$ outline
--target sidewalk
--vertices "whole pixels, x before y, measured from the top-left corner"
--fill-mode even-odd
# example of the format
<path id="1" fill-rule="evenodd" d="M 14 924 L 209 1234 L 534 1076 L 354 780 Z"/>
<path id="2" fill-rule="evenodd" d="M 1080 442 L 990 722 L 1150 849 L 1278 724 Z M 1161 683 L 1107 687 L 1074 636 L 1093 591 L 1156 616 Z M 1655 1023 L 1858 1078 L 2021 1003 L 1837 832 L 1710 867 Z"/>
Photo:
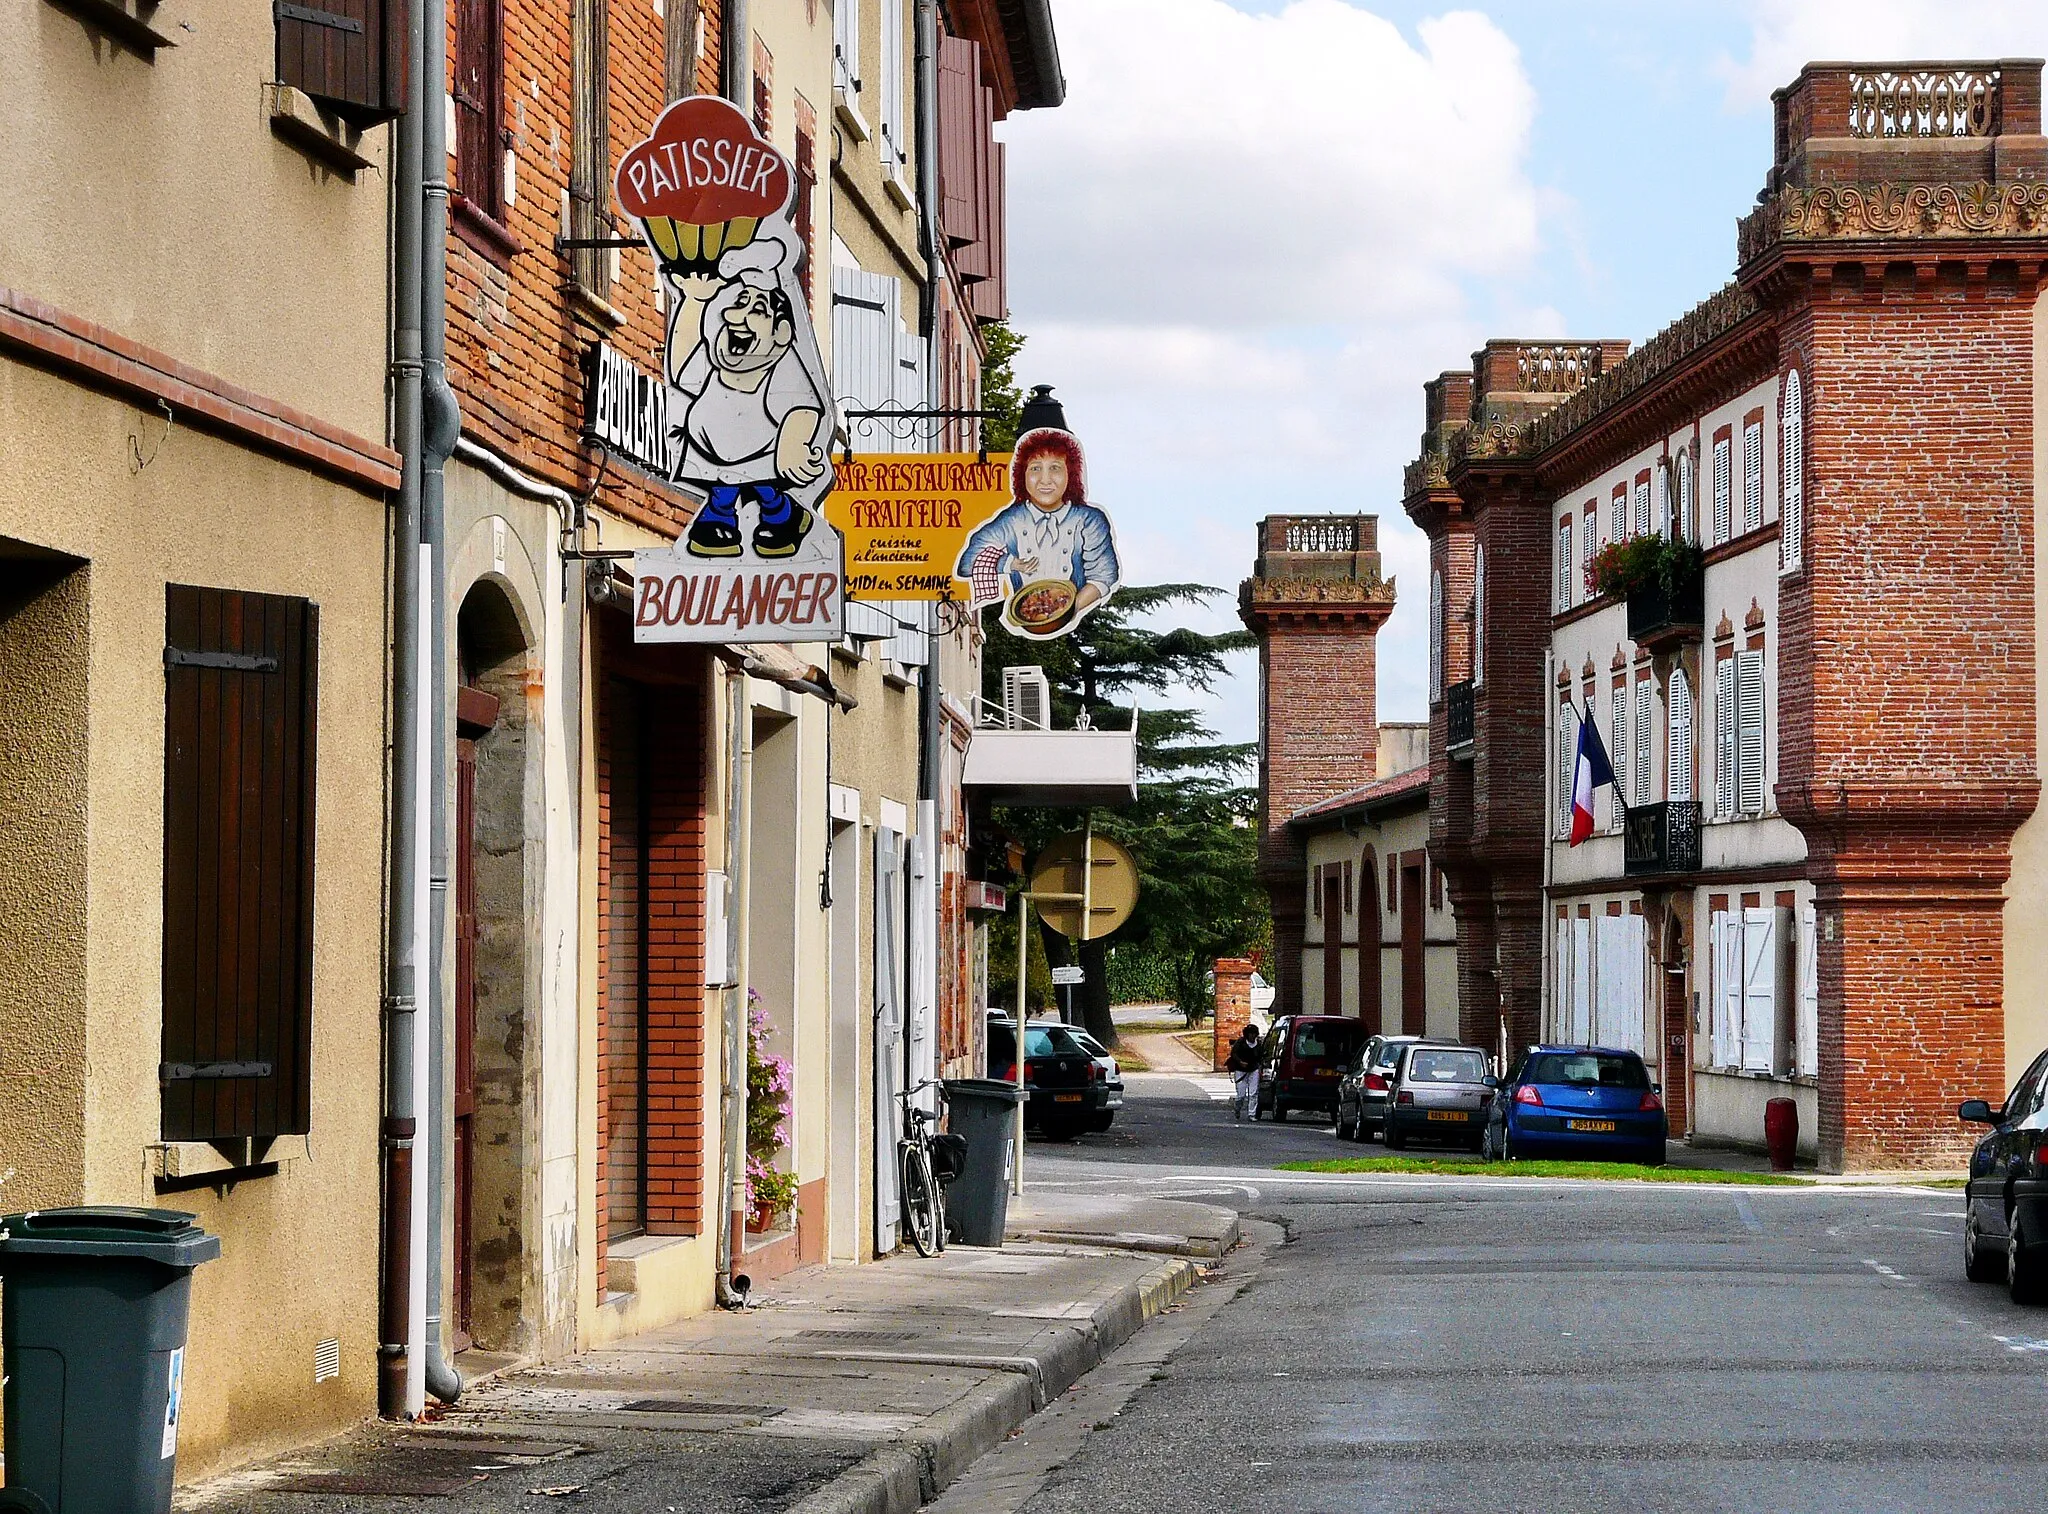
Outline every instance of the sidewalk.
<path id="1" fill-rule="evenodd" d="M 866 1266 L 802 1269 L 756 1291 L 756 1308 L 704 1316 L 551 1366 L 517 1372 L 472 1387 L 443 1419 L 414 1428 L 375 1424 L 337 1442 L 180 1492 L 177 1508 L 271 1514 L 383 1513 L 425 1498 L 456 1511 L 534 1510 L 534 1497 L 553 1497 L 580 1511 L 797 1510 L 799 1514 L 897 1514 L 918 1508 L 1186 1291 L 1198 1278 L 1197 1258 L 1218 1257 L 1238 1240 L 1237 1216 L 1211 1206 L 1164 1200 L 1127 1202 L 1027 1192 L 1011 1209 L 1011 1240 L 1001 1251 L 956 1247 L 931 1260 L 905 1254 Z"/>

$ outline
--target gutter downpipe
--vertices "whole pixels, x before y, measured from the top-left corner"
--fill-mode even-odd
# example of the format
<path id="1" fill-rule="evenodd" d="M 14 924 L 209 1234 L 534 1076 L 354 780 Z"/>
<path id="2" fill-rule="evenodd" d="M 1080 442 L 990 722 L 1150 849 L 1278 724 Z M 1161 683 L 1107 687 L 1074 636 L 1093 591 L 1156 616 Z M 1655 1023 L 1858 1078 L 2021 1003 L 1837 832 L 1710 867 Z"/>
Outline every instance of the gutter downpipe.
<path id="1" fill-rule="evenodd" d="M 943 892 L 940 806 L 941 738 L 943 723 L 939 694 L 941 633 L 936 605 L 923 610 L 927 633 L 926 661 L 919 687 L 919 785 L 918 828 L 922 838 L 930 911 L 922 926 L 926 949 L 920 961 L 914 952 L 909 966 L 919 979 L 906 999 L 909 1005 L 922 1008 L 937 1073 L 936 1021 L 938 1017 L 939 900 Z M 921 316 L 925 339 L 925 405 L 931 409 L 941 408 L 941 354 L 943 326 L 937 315 L 944 274 L 940 253 L 939 198 L 936 119 L 938 34 L 935 0 L 917 0 L 915 19 L 915 137 L 917 146 L 921 244 L 927 267 Z M 923 1070 L 906 1064 L 906 1082 Z M 935 1098 L 925 1095 L 932 1113 L 939 1112 Z M 911 1036 L 905 1035 L 906 1058 L 910 1058 Z M 915 901 L 921 912 L 927 900 Z"/>
<path id="2" fill-rule="evenodd" d="M 384 1169 L 378 1355 L 378 1413 L 387 1420 L 408 1415 L 413 1257 L 413 1162 L 416 1131 L 415 1048 L 417 1013 L 418 664 L 421 645 L 418 584 L 421 481 L 420 243 L 423 91 L 421 71 L 415 66 L 407 83 L 407 107 L 393 127 L 392 198 L 394 436 L 403 464 L 393 521 L 388 871 L 384 993 L 385 1079 L 380 1136 Z M 419 59 L 424 25 L 420 6 L 409 11 L 409 57 Z"/>
<path id="3" fill-rule="evenodd" d="M 722 1036 L 723 1066 L 721 1094 L 723 1162 L 726 1210 L 717 1235 L 715 1297 L 720 1308 L 744 1308 L 746 1293 L 734 1287 L 735 1231 L 742 1225 L 746 1204 L 745 1136 L 747 1112 L 745 993 L 749 977 L 750 933 L 749 929 L 752 772 L 751 705 L 747 692 L 747 673 L 736 669 L 727 678 L 727 706 L 731 730 L 727 788 L 726 852 L 732 900 L 728 916 L 728 970 L 731 981 L 724 991 Z M 721 19 L 721 85 L 725 99 L 750 114 L 750 0 L 726 0 Z"/>
<path id="4" fill-rule="evenodd" d="M 428 1153 L 426 1221 L 422 1237 L 427 1267 L 423 1366 L 425 1389 L 444 1404 L 454 1404 L 462 1390 L 462 1379 L 444 1355 L 442 1330 L 445 1236 L 443 1222 L 452 1131 L 448 1014 L 451 1006 L 447 939 L 450 917 L 450 809 L 451 693 L 448 682 L 453 653 L 449 629 L 444 466 L 460 439 L 460 409 L 446 375 L 446 256 L 448 201 L 446 111 L 440 98 L 447 75 L 446 0 L 419 0 L 425 35 L 420 57 L 423 83 L 432 80 L 434 99 L 421 120 L 422 255 L 419 269 L 422 319 L 423 405 L 421 535 L 428 568 L 430 679 L 430 883 L 428 966 Z"/>

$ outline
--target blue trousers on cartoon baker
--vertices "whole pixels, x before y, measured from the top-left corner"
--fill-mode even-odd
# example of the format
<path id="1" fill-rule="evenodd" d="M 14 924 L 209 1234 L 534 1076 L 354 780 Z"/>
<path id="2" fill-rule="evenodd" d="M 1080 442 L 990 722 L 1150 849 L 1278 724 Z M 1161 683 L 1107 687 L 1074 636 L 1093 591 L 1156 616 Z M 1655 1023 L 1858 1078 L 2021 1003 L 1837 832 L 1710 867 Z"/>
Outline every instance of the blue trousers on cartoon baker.
<path id="1" fill-rule="evenodd" d="M 742 501 L 751 501 L 759 508 L 752 543 L 756 555 L 769 558 L 793 555 L 812 523 L 813 515 L 789 494 L 771 483 L 710 484 L 706 499 L 685 537 L 687 551 L 695 557 L 730 557 L 742 555 L 742 537 L 737 511 Z"/>

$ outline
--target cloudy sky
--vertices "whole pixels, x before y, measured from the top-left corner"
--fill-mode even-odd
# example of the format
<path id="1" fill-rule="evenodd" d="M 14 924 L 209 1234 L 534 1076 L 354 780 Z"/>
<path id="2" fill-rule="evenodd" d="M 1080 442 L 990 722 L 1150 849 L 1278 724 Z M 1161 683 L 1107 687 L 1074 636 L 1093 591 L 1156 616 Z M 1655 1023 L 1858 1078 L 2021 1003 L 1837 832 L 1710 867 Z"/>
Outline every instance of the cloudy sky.
<path id="1" fill-rule="evenodd" d="M 1423 380 L 1458 366 L 1489 336 L 1645 339 L 1731 277 L 1735 226 L 1770 166 L 1770 94 L 1810 59 L 2041 56 L 2048 51 L 2048 4 L 2029 0 L 1506 0 L 1474 10 L 1388 0 L 1055 0 L 1067 104 L 1008 121 L 1012 322 L 1028 339 L 1018 378 L 1055 385 L 1089 453 L 1090 494 L 1113 511 L 1129 581 L 1191 580 L 1222 586 L 1210 628 L 1234 626 L 1234 587 L 1250 570 L 1256 520 L 1269 513 L 1373 511 L 1400 606 L 1378 643 L 1381 719 L 1424 719 L 1426 542 L 1400 512 L 1400 469 L 1417 451 Z M 1249 655 L 1210 709 L 1227 738 L 1255 736 L 1256 669 Z"/>

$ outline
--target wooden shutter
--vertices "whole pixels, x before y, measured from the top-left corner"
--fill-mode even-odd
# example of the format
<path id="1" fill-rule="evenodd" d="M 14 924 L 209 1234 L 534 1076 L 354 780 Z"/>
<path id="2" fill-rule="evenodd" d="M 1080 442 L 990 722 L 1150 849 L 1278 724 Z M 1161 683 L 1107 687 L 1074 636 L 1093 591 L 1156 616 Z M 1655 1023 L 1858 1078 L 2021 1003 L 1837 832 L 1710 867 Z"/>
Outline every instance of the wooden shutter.
<path id="1" fill-rule="evenodd" d="M 1716 782 L 1714 812 L 1717 817 L 1727 817 L 1735 813 L 1736 731 L 1735 666 L 1733 656 L 1720 658 L 1716 664 L 1715 739 Z"/>
<path id="2" fill-rule="evenodd" d="M 1671 492 L 1672 476 L 1668 458 L 1657 462 L 1654 489 L 1654 497 L 1656 513 L 1656 529 L 1659 534 L 1668 538 L 1672 535 L 1673 504 Z"/>
<path id="3" fill-rule="evenodd" d="M 1476 687 L 1484 684 L 1484 629 L 1486 618 L 1486 595 L 1485 554 L 1483 544 L 1475 546 L 1473 603 L 1472 658 L 1472 681 Z"/>
<path id="4" fill-rule="evenodd" d="M 1569 1039 L 1573 1044 L 1584 1044 L 1590 1039 L 1592 1027 L 1593 972 L 1594 968 L 1591 918 L 1576 915 L 1572 921 L 1572 961 Z"/>
<path id="5" fill-rule="evenodd" d="M 1650 529 L 1650 481 L 1646 478 L 1637 480 L 1635 485 L 1634 502 L 1634 534 L 1639 535 L 1647 534 Z"/>
<path id="6" fill-rule="evenodd" d="M 1673 801 L 1690 801 L 1693 797 L 1693 770 L 1694 720 L 1690 684 L 1683 667 L 1673 669 L 1667 695 L 1667 795 Z"/>
<path id="7" fill-rule="evenodd" d="M 1730 539 L 1732 521 L 1731 470 L 1731 440 L 1724 436 L 1714 440 L 1712 457 L 1713 477 L 1713 544 L 1717 545 Z"/>
<path id="8" fill-rule="evenodd" d="M 938 62 L 937 133 L 941 198 L 940 219 L 948 244 L 955 248 L 980 241 L 981 176 L 986 154 L 978 140 L 981 123 L 979 46 L 973 42 L 941 34 Z"/>
<path id="9" fill-rule="evenodd" d="M 907 36 L 904 20 L 903 0 L 881 0 L 881 75 L 880 134 L 883 142 L 882 165 L 885 175 L 897 175 L 907 158 L 904 100 L 904 58 Z"/>
<path id="10" fill-rule="evenodd" d="M 859 53 L 859 0 L 834 0 L 833 8 L 834 38 L 834 85 L 857 103 L 861 88 Z"/>
<path id="11" fill-rule="evenodd" d="M 1762 425 L 1759 420 L 1744 425 L 1744 448 L 1745 490 L 1743 528 L 1745 532 L 1756 530 L 1762 525 L 1763 477 Z"/>
<path id="12" fill-rule="evenodd" d="M 1557 563 L 1556 608 L 1560 613 L 1571 607 L 1571 578 L 1573 565 L 1572 542 L 1573 523 L 1568 515 L 1560 521 L 1557 533 Z"/>
<path id="13" fill-rule="evenodd" d="M 1615 490 L 1610 501 L 1610 526 L 1608 537 L 1610 543 L 1622 542 L 1628 535 L 1628 490 L 1623 486 Z M 1590 559 L 1592 553 L 1589 549 L 1585 555 Z"/>
<path id="14" fill-rule="evenodd" d="M 1624 823 L 1624 813 L 1628 796 L 1628 740 L 1629 728 L 1627 687 L 1625 683 L 1613 688 L 1611 696 L 1610 749 L 1609 756 L 1616 780 L 1610 789 L 1610 806 L 1611 826 L 1619 830 Z"/>
<path id="15" fill-rule="evenodd" d="M 1761 815 L 1764 809 L 1765 793 L 1764 701 L 1764 655 L 1760 649 L 1740 652 L 1736 657 L 1736 698 L 1738 739 L 1737 766 L 1739 778 L 1739 808 L 1744 815 Z"/>
<path id="16" fill-rule="evenodd" d="M 1769 908 L 1747 908 L 1742 911 L 1741 953 L 1742 973 L 1741 1020 L 1741 1067 L 1746 1071 L 1774 1071 L 1776 1042 L 1776 961 L 1775 942 L 1776 910 Z"/>
<path id="17" fill-rule="evenodd" d="M 1692 451 L 1688 446 L 1678 456 L 1678 516 L 1675 535 L 1682 539 L 1692 539 L 1696 536 L 1695 515 L 1695 482 Z"/>
<path id="18" fill-rule="evenodd" d="M 1634 791 L 1637 804 L 1650 804 L 1653 766 L 1653 683 L 1648 677 L 1641 677 L 1635 683 Z"/>
<path id="19" fill-rule="evenodd" d="M 364 125 L 404 113 L 408 0 L 312 0 L 300 3 L 274 2 L 276 78 Z"/>
<path id="20" fill-rule="evenodd" d="M 1780 524 L 1781 572 L 1797 571 L 1803 561 L 1803 412 L 1800 374 L 1796 368 L 1786 374 L 1781 410 Z"/>
<path id="21" fill-rule="evenodd" d="M 1550 1004 L 1549 1033 L 1553 1040 L 1566 1040 L 1567 1010 L 1571 969 L 1571 941 L 1569 920 L 1561 914 L 1554 923 L 1552 958 L 1552 988 Z"/>
<path id="22" fill-rule="evenodd" d="M 504 180 L 501 132 L 504 118 L 503 81 L 503 0 L 457 0 L 453 91 L 456 131 L 457 189 L 478 210 L 496 220 L 504 219 Z M 594 59 L 603 58 L 604 36 L 601 6 L 590 8 L 597 34 L 592 44 Z M 597 90 L 603 90 L 604 68 L 596 64 Z"/>
<path id="23" fill-rule="evenodd" d="M 1818 992 L 1817 985 L 1817 922 L 1815 906 L 1809 902 L 1801 911 L 1798 941 L 1798 998 L 1795 1043 L 1794 1071 L 1800 1076 L 1818 1076 L 1817 1019 Z"/>
<path id="24" fill-rule="evenodd" d="M 1557 720 L 1558 832 L 1562 837 L 1569 834 L 1571 826 L 1574 749 L 1574 714 L 1571 704 L 1560 703 Z"/>
<path id="25" fill-rule="evenodd" d="M 1710 918 L 1713 969 L 1711 1025 L 1712 1059 L 1716 1067 L 1738 1066 L 1741 1059 L 1742 966 L 1742 923 L 1740 915 L 1717 910 Z"/>
<path id="26" fill-rule="evenodd" d="M 304 599 L 173 585 L 167 593 L 161 1112 L 163 1140 L 208 1141 L 307 1133 L 309 1128 L 317 702 L 318 608 Z"/>

